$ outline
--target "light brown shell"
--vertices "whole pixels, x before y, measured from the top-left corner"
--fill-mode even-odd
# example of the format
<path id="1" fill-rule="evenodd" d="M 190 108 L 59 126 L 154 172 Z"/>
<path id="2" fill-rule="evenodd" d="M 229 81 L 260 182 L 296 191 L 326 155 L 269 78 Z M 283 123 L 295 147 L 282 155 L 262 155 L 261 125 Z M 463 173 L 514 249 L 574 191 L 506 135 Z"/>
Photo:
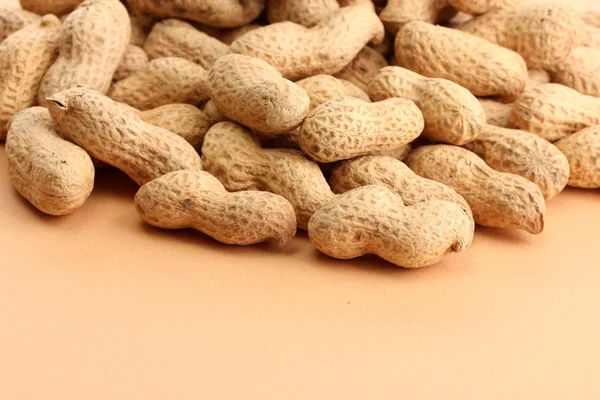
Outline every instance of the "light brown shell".
<path id="1" fill-rule="evenodd" d="M 384 185 L 401 197 L 405 205 L 409 206 L 433 200 L 443 200 L 455 203 L 461 206 L 471 215 L 471 210 L 464 198 L 453 189 L 441 183 L 418 176 L 402 162 L 395 158 L 384 156 L 363 156 L 337 163 L 333 169 L 329 182 L 334 193 L 343 193 L 362 186 L 371 185 Z"/>
<path id="2" fill-rule="evenodd" d="M 175 229 L 192 228 L 202 232 L 222 243 L 237 245 L 249 245 L 266 241 L 272 241 L 279 245 L 284 245 L 292 240 L 296 232 L 296 218 L 292 206 L 285 198 L 271 193 L 256 191 L 229 193 L 218 180 L 207 172 L 182 170 L 171 172 L 147 183 L 138 190 L 134 200 L 136 209 L 142 220 L 151 225 L 165 229 Z"/>
<path id="3" fill-rule="evenodd" d="M 286 78 L 294 81 L 318 74 L 326 74 L 333 75 L 339 72 L 351 62 L 367 43 L 372 42 L 376 44 L 382 41 L 385 33 L 383 25 L 375 13 L 362 6 L 342 7 L 327 20 L 310 29 L 292 22 L 283 22 L 270 25 L 249 32 L 239 38 L 230 45 L 232 51 L 261 59 L 269 63 L 274 67 Z"/>
<path id="4" fill-rule="evenodd" d="M 337 0 L 267 0 L 267 17 L 270 23 L 274 23 L 286 21 L 290 21 L 304 26 L 310 28 L 329 18 L 331 14 L 339 9 L 339 5 Z"/>
<path id="5" fill-rule="evenodd" d="M 486 115 L 487 124 L 505 128 L 511 127 L 509 121 L 513 105 L 512 103 L 506 104 L 496 100 L 490 99 L 478 99 Z"/>
<path id="6" fill-rule="evenodd" d="M 580 14 L 585 23 L 600 28 L 600 10 L 592 9 L 591 10 L 587 10 L 583 12 Z"/>
<path id="7" fill-rule="evenodd" d="M 569 164 L 566 158 L 553 144 L 534 134 L 519 130 L 508 129 L 487 125 L 482 133 L 478 138 L 463 146 L 479 156 L 496 171 L 506 172 L 522 176 L 537 185 L 541 190 L 546 200 L 553 198 L 563 190 L 569 178 Z"/>
<path id="8" fill-rule="evenodd" d="M 218 35 L 218 39 L 224 43 L 230 45 L 236 40 L 240 37 L 247 33 L 262 27 L 265 26 L 260 24 L 252 23 L 254 24 L 249 24 L 236 28 L 225 30 Z"/>
<path id="9" fill-rule="evenodd" d="M 586 95 L 600 97 L 600 48 L 580 47 L 573 50 L 566 60 L 554 68 L 551 74 L 552 82 L 558 83 L 572 88 Z"/>
<path id="10" fill-rule="evenodd" d="M 166 57 L 150 61 L 147 68 L 138 71 L 126 78 L 115 83 L 108 92 L 108 96 L 117 101 L 128 104 L 140 110 L 146 110 L 173 103 L 179 103 L 198 104 L 208 99 L 207 78 L 208 74 L 206 70 L 194 62 L 178 57 Z"/>
<path id="11" fill-rule="evenodd" d="M 0 140 L 5 139 L 7 130 L 7 122 L 15 113 L 35 104 L 38 92 L 43 76 L 55 60 L 58 54 L 58 48 L 61 29 L 61 22 L 53 15 L 48 15 L 39 20 L 12 34 L 0 44 Z"/>
<path id="12" fill-rule="evenodd" d="M 475 15 L 478 14 L 482 14 L 496 10 L 511 9 L 521 6 L 531 0 L 448 0 L 450 5 L 458 10 L 466 13 Z"/>
<path id="13" fill-rule="evenodd" d="M 313 111 L 319 105 L 329 100 L 340 97 L 356 97 L 368 102 L 370 102 L 369 96 L 361 89 L 351 82 L 336 78 L 329 75 L 319 74 L 296 82 L 296 84 L 306 91 L 310 98 L 309 112 Z"/>
<path id="14" fill-rule="evenodd" d="M 415 149 L 409 154 L 406 164 L 417 174 L 426 178 L 435 180 L 449 186 L 458 192 L 467 202 L 471 208 L 476 223 L 484 226 L 521 229 L 533 234 L 538 234 L 542 232 L 544 225 L 545 202 L 541 191 L 535 184 L 520 176 L 508 173 L 499 172 L 494 170 L 475 154 L 461 147 L 448 145 L 430 145 Z"/>
<path id="15" fill-rule="evenodd" d="M 513 10 L 503 10 L 492 12 L 476 18 L 458 27 L 462 31 L 485 39 L 489 41 L 517 52 L 523 57 L 530 68 L 549 68 L 564 61 L 575 47 L 577 37 L 583 33 L 579 32 L 584 29 L 584 23 L 577 13 L 568 6 L 550 3 L 541 3 L 518 8 Z"/>
<path id="16" fill-rule="evenodd" d="M 584 129 L 568 137 L 556 142 L 555 146 L 565 155 L 569 162 L 570 166 L 570 177 L 568 185 L 583 188 L 600 188 L 600 125 L 596 125 Z"/>
<path id="17" fill-rule="evenodd" d="M 12 8 L 6 6 L 0 5 L 0 42 L 1 42 L 13 33 L 32 23 L 39 21 L 41 17 L 38 15 L 22 9 Z"/>
<path id="18" fill-rule="evenodd" d="M 262 132 L 275 134 L 288 132 L 298 127 L 308 114 L 310 99 L 306 91 L 294 83 L 283 78 L 277 70 L 264 61 L 248 56 L 237 54 L 231 54 L 221 57 L 211 68 L 208 75 L 208 87 L 211 98 L 217 106 L 227 117 L 248 127 Z"/>
<path id="19" fill-rule="evenodd" d="M 435 264 L 449 253 L 463 251 L 469 247 L 473 239 L 474 221 L 463 208 L 451 202 L 436 200 L 405 207 L 401 198 L 385 186 L 377 185 L 369 185 L 352 190 L 340 196 L 316 212 L 310 220 L 308 230 L 311 241 L 323 253 L 338 259 L 351 259 L 367 254 L 374 254 L 398 266 L 408 268 L 419 268 Z"/>
<path id="20" fill-rule="evenodd" d="M 259 16 L 265 8 L 265 0 L 171 0 L 167 1 L 147 0 L 128 0 L 127 2 L 131 8 L 137 11 L 161 18 L 180 18 L 199 22 L 210 26 L 224 28 L 231 28 L 241 26 L 249 23 Z"/>
<path id="21" fill-rule="evenodd" d="M 70 12 L 76 8 L 84 0 L 19 0 L 21 7 L 24 9 L 39 15 L 53 14 L 59 16 Z"/>
<path id="22" fill-rule="evenodd" d="M 368 103 L 356 98 L 344 97 L 327 101 L 316 108 L 311 112 L 302 124 L 299 133 L 299 144 L 303 151 L 313 159 L 320 162 L 331 162 L 388 150 L 398 149 L 411 142 L 419 136 L 423 130 L 424 125 L 423 116 L 415 103 L 408 99 L 392 98 L 375 103 Z"/>
<path id="23" fill-rule="evenodd" d="M 115 102 L 100 93 L 82 88 L 72 88 L 54 95 L 48 100 L 48 108 L 62 136 L 84 148 L 90 155 L 125 172 L 139 185 L 172 171 L 185 169 L 194 170 L 201 170 L 201 159 L 193 147 L 178 135 L 147 123 Z"/>
<path id="24" fill-rule="evenodd" d="M 546 70 L 534 68 L 535 69 L 528 69 L 528 78 L 526 86 L 526 90 L 543 84 L 550 83 L 550 74 Z"/>
<path id="25" fill-rule="evenodd" d="M 586 25 L 585 30 L 586 28 L 586 36 L 582 46 L 600 49 L 600 28 L 592 25 Z"/>
<path id="26" fill-rule="evenodd" d="M 187 59 L 196 63 L 208 70 L 214 63 L 217 59 L 226 54 L 230 53 L 229 46 L 199 30 L 195 28 L 189 23 L 175 19 L 167 19 L 154 25 L 145 43 L 144 48 L 150 58 L 153 59 L 164 57 L 179 57 Z"/>
<path id="27" fill-rule="evenodd" d="M 126 78 L 138 71 L 147 68 L 149 61 L 148 56 L 142 48 L 134 45 L 129 45 L 123 58 L 115 71 L 113 77 L 113 81 L 121 80 Z"/>
<path id="28" fill-rule="evenodd" d="M 369 95 L 373 100 L 378 101 L 394 97 L 400 97 L 409 99 L 415 102 L 423 114 L 425 124 L 424 135 L 434 140 L 460 145 L 469 142 L 478 136 L 486 122 L 485 112 L 475 96 L 466 89 L 455 83 L 445 79 L 427 78 L 411 71 L 400 67 L 387 67 L 380 70 L 369 82 Z"/>
<path id="29" fill-rule="evenodd" d="M 64 215 L 75 211 L 81 207 L 89 196 L 93 188 L 95 170 L 90 156 L 80 147 L 61 138 L 56 131 L 55 125 L 47 109 L 40 107 L 32 107 L 18 113 L 11 119 L 6 145 L 6 151 L 9 175 L 11 182 L 18 192 L 39 210 L 50 215 Z"/>
<path id="30" fill-rule="evenodd" d="M 304 156 L 300 151 L 282 149 L 262 149 L 257 139 L 252 136 L 249 131 L 234 123 L 222 122 L 213 126 L 206 135 L 202 149 L 202 157 L 205 169 L 220 180 L 228 191 L 258 190 L 267 191 L 283 196 L 293 205 L 296 215 L 298 228 L 305 230 L 312 214 L 335 197 L 317 164 Z"/>
<path id="31" fill-rule="evenodd" d="M 349 64 L 341 71 L 335 75 L 338 78 L 344 79 L 353 83 L 364 91 L 368 91 L 368 84 L 370 79 L 377 74 L 380 69 L 388 66 L 387 60 L 375 50 L 370 47 L 364 47 L 353 60 L 353 61 Z"/>
<path id="32" fill-rule="evenodd" d="M 524 90 L 527 79 L 527 69 L 524 61 L 520 55 L 512 51 L 493 44 L 485 40 L 457 30 L 429 24 L 424 22 L 415 21 L 407 24 L 400 30 L 396 38 L 395 46 L 397 59 L 401 66 L 428 77 L 448 79 L 468 89 L 476 96 L 501 96 L 509 101 L 515 98 Z"/>
<path id="33" fill-rule="evenodd" d="M 401 27 L 408 22 L 416 20 L 432 23 L 438 22 L 440 15 L 447 14 L 446 10 L 448 6 L 448 0 L 388 0 L 385 7 L 379 15 L 380 18 L 389 32 L 396 34 Z"/>
<path id="34" fill-rule="evenodd" d="M 65 20 L 61 35 L 59 56 L 44 76 L 38 95 L 38 104 L 45 106 L 46 98 L 65 89 L 76 87 L 82 87 L 103 93 L 107 92 L 110 86 L 115 72 L 126 51 L 130 38 L 130 23 L 127 11 L 121 2 L 117 0 L 86 0 Z"/>
<path id="35" fill-rule="evenodd" d="M 588 126 L 600 124 L 600 99 L 590 96 L 583 95 L 575 90 L 559 84 L 545 84 L 528 90 L 514 103 L 510 117 L 510 126 L 515 129 L 519 129 L 534 133 L 551 142 L 561 139 Z"/>

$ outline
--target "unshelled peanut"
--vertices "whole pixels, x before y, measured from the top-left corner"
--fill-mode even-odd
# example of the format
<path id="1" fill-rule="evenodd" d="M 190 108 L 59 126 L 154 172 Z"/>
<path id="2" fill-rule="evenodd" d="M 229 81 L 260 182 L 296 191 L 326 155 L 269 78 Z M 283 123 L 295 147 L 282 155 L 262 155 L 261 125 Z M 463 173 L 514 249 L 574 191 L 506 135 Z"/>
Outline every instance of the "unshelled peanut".
<path id="1" fill-rule="evenodd" d="M 512 103 L 506 104 L 496 100 L 490 99 L 478 99 L 486 115 L 486 120 L 487 124 L 488 124 L 500 127 L 507 128 L 510 126 L 509 120 L 513 105 Z"/>
<path id="2" fill-rule="evenodd" d="M 126 78 L 138 71 L 147 68 L 149 61 L 148 56 L 142 48 L 134 45 L 128 45 L 126 52 L 114 73 L 113 77 L 113 81 L 121 80 Z"/>
<path id="3" fill-rule="evenodd" d="M 286 21 L 290 21 L 304 26 L 310 28 L 329 18 L 332 13 L 338 10 L 340 6 L 336 0 L 267 0 L 267 16 L 270 23 L 274 23 Z"/>
<path id="4" fill-rule="evenodd" d="M 454 13 L 448 4 L 448 0 L 388 0 L 386 6 L 379 15 L 387 30 L 395 35 L 401 27 L 408 22 L 417 20 L 432 23 L 439 22 L 451 18 Z"/>
<path id="5" fill-rule="evenodd" d="M 567 59 L 560 64 L 554 67 L 551 73 L 552 82 L 558 83 L 570 87 L 588 96 L 600 97 L 600 48 L 580 47 L 573 50 Z"/>
<path id="6" fill-rule="evenodd" d="M 526 85 L 526 90 L 544 84 L 551 82 L 550 75 L 547 71 L 543 69 L 536 68 L 534 69 L 528 69 L 528 79 Z"/>
<path id="7" fill-rule="evenodd" d="M 4 6 L 0 6 L 0 42 L 13 33 L 23 28 L 27 25 L 38 21 L 41 17 L 38 15 L 22 9 L 12 8 Z"/>
<path id="8" fill-rule="evenodd" d="M 347 65 L 344 69 L 335 75 L 338 78 L 344 79 L 353 83 L 364 91 L 368 91 L 368 84 L 370 79 L 377 74 L 378 71 L 388 65 L 387 60 L 375 50 L 369 47 L 365 47 L 358 54 L 351 63 Z"/>
<path id="9" fill-rule="evenodd" d="M 329 75 L 320 74 L 296 82 L 296 84 L 306 91 L 310 98 L 309 112 L 313 110 L 321 104 L 329 100 L 340 97 L 355 97 L 367 102 L 371 101 L 367 93 L 352 83 Z"/>
<path id="10" fill-rule="evenodd" d="M 600 125 L 595 125 L 574 133 L 574 134 L 555 143 L 556 147 L 565 155 L 569 162 L 570 168 L 570 176 L 568 185 L 583 188 L 600 188 Z"/>

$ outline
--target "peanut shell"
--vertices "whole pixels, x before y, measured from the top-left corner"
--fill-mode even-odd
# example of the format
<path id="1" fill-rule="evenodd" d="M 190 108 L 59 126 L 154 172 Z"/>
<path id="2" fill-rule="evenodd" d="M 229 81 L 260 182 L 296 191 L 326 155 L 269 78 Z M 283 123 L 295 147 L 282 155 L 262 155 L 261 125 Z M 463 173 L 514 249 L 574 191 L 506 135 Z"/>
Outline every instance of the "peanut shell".
<path id="1" fill-rule="evenodd" d="M 267 0 L 267 17 L 270 23 L 274 23 L 286 21 L 290 21 L 304 26 L 310 28 L 329 18 L 332 13 L 338 10 L 340 6 L 336 0 Z"/>
<path id="2" fill-rule="evenodd" d="M 570 166 L 570 177 L 567 185 L 582 188 L 600 188 L 600 125 L 596 125 L 584 129 L 568 137 L 556 142 L 555 145 L 567 158 Z"/>
<path id="3" fill-rule="evenodd" d="M 113 81 L 116 81 L 124 79 L 136 72 L 145 69 L 148 65 L 149 61 L 148 56 L 142 48 L 134 45 L 129 45 L 123 58 L 115 71 L 113 77 Z"/>
<path id="4" fill-rule="evenodd" d="M 21 9 L 8 7 L 0 5 L 0 42 L 1 42 L 13 33 L 32 23 L 39 21 L 41 18 L 40 16 L 31 12 Z"/>
<path id="5" fill-rule="evenodd" d="M 296 84 L 306 91 L 310 98 L 309 112 L 313 111 L 319 105 L 329 100 L 340 97 L 355 97 L 367 102 L 371 102 L 369 96 L 360 88 L 351 82 L 336 78 L 332 76 L 320 74 L 296 82 Z"/>
<path id="6" fill-rule="evenodd" d="M 368 84 L 370 79 L 377 74 L 380 69 L 388 66 L 387 60 L 375 50 L 369 47 L 364 47 L 358 54 L 345 68 L 335 75 L 338 78 L 344 79 L 353 83 L 361 89 L 366 92 L 368 91 Z"/>
<path id="7" fill-rule="evenodd" d="M 573 50 L 569 56 L 565 61 L 554 68 L 551 73 L 552 82 L 564 85 L 574 89 L 583 94 L 596 97 L 600 97 L 600 48 L 579 47 Z"/>

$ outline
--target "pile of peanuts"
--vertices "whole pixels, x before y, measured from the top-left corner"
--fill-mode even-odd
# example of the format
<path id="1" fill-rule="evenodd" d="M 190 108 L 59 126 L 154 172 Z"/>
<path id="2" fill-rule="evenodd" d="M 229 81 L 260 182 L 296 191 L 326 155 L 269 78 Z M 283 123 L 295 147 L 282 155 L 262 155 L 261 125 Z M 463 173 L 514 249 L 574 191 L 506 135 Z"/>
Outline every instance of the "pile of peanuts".
<path id="1" fill-rule="evenodd" d="M 345 260 L 369 253 L 406 268 L 424 267 L 471 246 L 475 224 L 491 227 L 521 229 L 533 234 L 543 232 L 546 203 L 566 187 L 600 188 L 600 12 L 582 14 L 554 2 L 514 0 L 148 0 L 21 0 L 21 9 L 0 8 L 0 139 L 5 140 L 10 180 L 18 192 L 43 213 L 59 216 L 78 211 L 93 190 L 95 171 L 111 166 L 120 169 L 141 186 L 133 202 L 142 221 L 163 229 L 194 228 L 225 244 L 247 245 L 269 240 L 281 245 L 291 242 L 298 228 L 307 230 L 311 241 L 324 254 Z"/>

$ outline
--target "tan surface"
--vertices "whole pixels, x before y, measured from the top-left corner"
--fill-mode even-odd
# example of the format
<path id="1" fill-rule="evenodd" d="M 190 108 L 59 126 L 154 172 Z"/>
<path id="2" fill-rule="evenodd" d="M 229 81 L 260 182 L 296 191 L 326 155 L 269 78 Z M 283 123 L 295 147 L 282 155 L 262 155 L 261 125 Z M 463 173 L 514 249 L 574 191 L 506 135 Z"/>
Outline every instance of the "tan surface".
<path id="1" fill-rule="evenodd" d="M 94 194 L 79 213 L 63 218 L 44 217 L 16 194 L 8 182 L 3 144 L 0 148 L 0 238 L 3 248 L 0 264 L 0 399 L 322 399 L 600 399 L 600 191 L 569 190 L 549 203 L 545 231 L 540 237 L 508 231 L 478 228 L 473 248 L 439 265 L 421 270 L 399 270 L 372 257 L 343 263 L 319 255 L 304 234 L 281 251 L 264 246 L 237 248 L 218 244 L 195 232 L 165 232 L 145 226 L 138 218 L 131 202 L 137 187 L 117 171 L 100 172 Z"/>

